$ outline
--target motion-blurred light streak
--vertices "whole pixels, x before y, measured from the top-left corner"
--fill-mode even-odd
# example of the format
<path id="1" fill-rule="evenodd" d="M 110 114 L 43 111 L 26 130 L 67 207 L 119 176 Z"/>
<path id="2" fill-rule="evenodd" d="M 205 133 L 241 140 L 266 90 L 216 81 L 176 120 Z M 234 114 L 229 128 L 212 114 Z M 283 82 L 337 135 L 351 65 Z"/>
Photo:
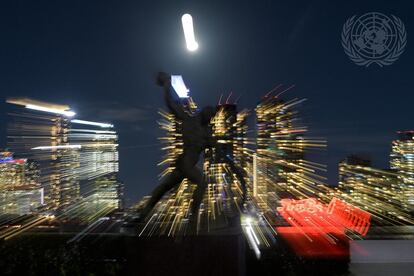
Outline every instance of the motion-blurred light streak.
<path id="1" fill-rule="evenodd" d="M 76 119 L 72 119 L 71 122 L 71 123 L 82 124 L 88 125 L 97 126 L 104 128 L 112 128 L 115 126 L 112 124 L 104 123 L 89 121 Z"/>
<path id="2" fill-rule="evenodd" d="M 187 48 L 189 51 L 193 51 L 197 50 L 199 45 L 195 39 L 194 31 L 193 22 L 192 16 L 189 14 L 184 14 L 181 19 L 184 33 L 185 38 L 186 42 Z"/>
<path id="3" fill-rule="evenodd" d="M 49 150 L 66 149 L 80 149 L 83 147 L 80 145 L 60 145 L 58 146 L 40 146 L 32 148 L 32 150 Z"/>
<path id="4" fill-rule="evenodd" d="M 253 218 L 249 216 L 243 216 L 241 220 L 242 228 L 244 232 L 247 237 L 248 243 L 255 253 L 257 259 L 260 259 L 261 255 L 261 253 L 259 248 L 260 242 L 252 226 Z"/>
<path id="5" fill-rule="evenodd" d="M 45 107 L 36 105 L 28 104 L 25 107 L 29 109 L 35 110 L 48 112 L 52 113 L 61 114 L 70 117 L 72 117 L 77 114 L 76 113 L 72 111 L 67 111 L 50 108 Z"/>

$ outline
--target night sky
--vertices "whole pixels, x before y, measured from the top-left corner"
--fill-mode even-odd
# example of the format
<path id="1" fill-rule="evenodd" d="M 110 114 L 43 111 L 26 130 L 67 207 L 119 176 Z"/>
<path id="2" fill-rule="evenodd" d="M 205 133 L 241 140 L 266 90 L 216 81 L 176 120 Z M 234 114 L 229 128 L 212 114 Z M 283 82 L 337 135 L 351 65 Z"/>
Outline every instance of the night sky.
<path id="1" fill-rule="evenodd" d="M 76 118 L 115 123 L 120 139 L 120 175 L 126 186 L 126 196 L 130 203 L 149 193 L 156 184 L 159 171 L 155 164 L 162 158 L 157 137 L 162 135 L 156 122 L 159 117 L 157 110 L 164 106 L 161 89 L 154 85 L 154 74 L 160 70 L 182 75 L 191 89 L 191 95 L 200 106 L 217 103 L 221 93 L 241 96 L 239 106 L 252 109 L 263 95 L 277 84 L 296 85 L 295 89 L 285 94 L 285 98 L 307 98 L 301 109 L 303 121 L 311 131 L 311 136 L 325 137 L 328 141 L 328 149 L 316 158 L 328 166 L 328 184 L 335 185 L 337 181 L 337 163 L 351 152 L 369 154 L 377 167 L 387 167 L 390 144 L 397 130 L 413 129 L 413 69 L 414 53 L 411 39 L 414 35 L 414 6 L 411 1 L 205 1 L 75 1 L 3 1 L 0 10 L 1 41 L 0 46 L 0 116 L 1 120 L 0 147 L 4 147 L 6 119 L 4 99 L 9 96 L 25 96 L 52 102 L 68 104 L 78 113 Z M 374 11 L 396 15 L 404 22 L 408 37 L 406 50 L 397 62 L 390 66 L 381 68 L 374 64 L 367 68 L 354 65 L 345 54 L 341 44 L 342 25 L 349 17 Z M 196 53 L 186 51 L 180 18 L 185 12 L 193 15 L 196 38 L 201 46 Z"/>

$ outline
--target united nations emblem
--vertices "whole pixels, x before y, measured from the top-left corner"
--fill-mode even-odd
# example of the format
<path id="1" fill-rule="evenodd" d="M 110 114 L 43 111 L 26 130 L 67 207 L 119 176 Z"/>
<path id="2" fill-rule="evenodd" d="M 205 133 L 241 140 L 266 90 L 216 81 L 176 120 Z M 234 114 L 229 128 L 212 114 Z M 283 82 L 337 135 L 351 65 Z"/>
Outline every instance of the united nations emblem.
<path id="1" fill-rule="evenodd" d="M 363 14 L 359 17 L 353 16 L 346 21 L 344 25 L 341 37 L 344 50 L 351 60 L 358 65 L 367 67 L 374 63 L 381 67 L 385 65 L 390 65 L 396 61 L 404 51 L 407 43 L 407 36 L 404 24 L 399 18 L 393 15 L 391 19 L 382 13 L 374 12 Z"/>

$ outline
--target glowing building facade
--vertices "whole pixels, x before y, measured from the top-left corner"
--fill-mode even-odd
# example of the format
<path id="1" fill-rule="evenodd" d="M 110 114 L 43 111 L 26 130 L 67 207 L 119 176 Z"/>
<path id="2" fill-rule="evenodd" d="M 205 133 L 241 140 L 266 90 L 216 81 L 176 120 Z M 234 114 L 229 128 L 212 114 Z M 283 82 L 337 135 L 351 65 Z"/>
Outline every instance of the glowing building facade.
<path id="1" fill-rule="evenodd" d="M 33 162 L 26 159 L 14 159 L 12 152 L 0 152 L 0 214 L 12 214 L 21 215 L 35 213 L 41 209 L 43 205 L 43 188 L 40 187 L 38 166 Z"/>
<path id="2" fill-rule="evenodd" d="M 238 212 L 238 208 L 242 208 L 240 200 L 243 196 L 247 175 L 245 170 L 247 162 L 245 154 L 246 148 L 246 134 L 247 130 L 246 119 L 247 111 L 238 112 L 236 104 L 226 104 L 217 106 L 217 111 L 211 122 L 213 132 L 213 136 L 216 142 L 215 147 L 205 150 L 204 168 L 204 172 L 208 185 L 205 201 L 207 220 L 214 221 L 223 214 L 231 216 Z"/>
<path id="3" fill-rule="evenodd" d="M 267 96 L 260 102 L 256 108 L 257 138 L 256 143 L 257 147 L 253 162 L 254 177 L 253 184 L 253 196 L 257 204 L 263 211 L 270 210 L 275 210 L 280 198 L 295 198 L 299 199 L 306 198 L 310 196 L 324 196 L 325 192 L 323 182 L 324 178 L 317 173 L 325 170 L 324 166 L 305 159 L 305 152 L 310 149 L 315 149 L 324 148 L 326 144 L 325 140 L 303 137 L 306 131 L 305 127 L 300 126 L 299 122 L 298 113 L 295 107 L 305 100 L 294 100 L 285 102 L 277 97 Z"/>
<path id="4" fill-rule="evenodd" d="M 405 200 L 404 196 L 404 188 L 401 184 L 399 173 L 392 170 L 385 170 L 373 168 L 369 160 L 356 156 L 351 156 L 339 163 L 339 183 L 337 196 L 345 201 L 371 213 L 373 222 L 378 225 L 397 225 L 412 224 L 413 222 L 408 213 L 402 208 Z"/>
<path id="5" fill-rule="evenodd" d="M 402 131 L 397 133 L 399 135 L 398 139 L 392 142 L 392 148 L 390 156 L 390 167 L 397 172 L 400 182 L 402 195 L 401 202 L 401 207 L 408 212 L 414 214 L 414 131 Z"/>
<path id="6" fill-rule="evenodd" d="M 68 140 L 69 128 L 69 118 L 76 114 L 67 105 L 59 105 L 27 99 L 21 98 L 18 99 L 8 99 L 9 107 L 9 119 L 7 143 L 9 150 L 13 151 L 18 158 L 27 158 L 36 162 L 40 168 L 40 178 L 41 186 L 44 190 L 44 200 L 47 209 L 54 210 L 62 210 L 79 199 L 79 180 L 75 171 L 79 166 L 79 145 L 70 145 Z"/>
<path id="7" fill-rule="evenodd" d="M 75 119 L 71 119 L 71 127 L 69 135 L 69 140 L 71 144 L 76 144 L 80 146 L 79 155 L 79 166 L 76 172 L 81 182 L 84 194 L 88 196 L 92 194 L 94 204 L 99 206 L 108 211 L 122 209 L 123 185 L 118 179 L 119 165 L 118 140 L 118 136 L 112 124 L 102 123 Z"/>

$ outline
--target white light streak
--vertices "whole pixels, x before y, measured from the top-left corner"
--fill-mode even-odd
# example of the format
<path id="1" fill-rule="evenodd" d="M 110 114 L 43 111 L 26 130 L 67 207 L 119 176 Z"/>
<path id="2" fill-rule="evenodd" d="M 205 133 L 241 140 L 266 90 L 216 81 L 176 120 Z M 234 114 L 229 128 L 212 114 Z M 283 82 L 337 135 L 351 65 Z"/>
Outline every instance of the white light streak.
<path id="1" fill-rule="evenodd" d="M 253 155 L 253 196 L 256 197 L 257 197 L 257 185 L 258 181 L 257 176 L 257 156 L 255 152 Z"/>
<path id="2" fill-rule="evenodd" d="M 256 234 L 253 229 L 252 224 L 251 226 L 251 221 L 249 220 L 247 221 L 248 227 L 247 225 L 246 229 L 251 232 L 254 238 L 256 243 L 258 244 L 256 245 L 260 245 L 260 242 Z"/>
<path id="3" fill-rule="evenodd" d="M 252 223 L 253 221 L 251 217 L 245 217 L 244 220 L 244 231 L 247 236 L 248 240 L 248 241 L 250 245 L 254 251 L 257 258 L 258 259 L 260 259 L 261 255 L 260 248 L 259 250 L 260 241 L 257 236 L 253 228 Z"/>
<path id="4" fill-rule="evenodd" d="M 89 133 L 89 132 L 93 133 L 106 134 L 116 134 L 116 131 L 111 131 L 101 130 L 97 130 L 81 129 L 76 129 L 72 128 L 71 130 L 74 132 L 84 132 Z"/>
<path id="5" fill-rule="evenodd" d="M 256 242 L 257 237 L 255 237 L 252 235 L 253 231 L 251 228 L 246 227 L 246 231 L 248 239 L 250 244 L 253 248 L 254 251 L 257 258 L 258 259 L 260 259 L 261 255 L 261 253 L 257 243 Z"/>
<path id="6" fill-rule="evenodd" d="M 113 128 L 114 126 L 114 125 L 106 123 L 102 123 L 89 121 L 75 119 L 70 121 L 73 123 L 89 125 L 98 126 L 104 128 Z"/>
<path id="7" fill-rule="evenodd" d="M 81 149 L 82 146 L 80 145 L 60 145 L 58 146 L 40 146 L 32 148 L 32 150 L 45 150 L 62 149 Z"/>
<path id="8" fill-rule="evenodd" d="M 198 44 L 195 39 L 193 24 L 192 16 L 189 14 L 184 14 L 182 17 L 182 22 L 184 34 L 186 42 L 187 48 L 190 51 L 194 51 L 198 49 Z"/>
<path id="9" fill-rule="evenodd" d="M 31 104 L 27 104 L 25 107 L 29 109 L 41 111 L 58 114 L 64 115 L 68 117 L 72 117 L 77 114 L 76 113 L 72 111 L 68 110 L 62 110 L 36 105 Z"/>
<path id="10" fill-rule="evenodd" d="M 40 190 L 41 200 L 40 198 L 41 202 L 41 205 L 44 205 L 44 188 L 41 188 Z"/>

